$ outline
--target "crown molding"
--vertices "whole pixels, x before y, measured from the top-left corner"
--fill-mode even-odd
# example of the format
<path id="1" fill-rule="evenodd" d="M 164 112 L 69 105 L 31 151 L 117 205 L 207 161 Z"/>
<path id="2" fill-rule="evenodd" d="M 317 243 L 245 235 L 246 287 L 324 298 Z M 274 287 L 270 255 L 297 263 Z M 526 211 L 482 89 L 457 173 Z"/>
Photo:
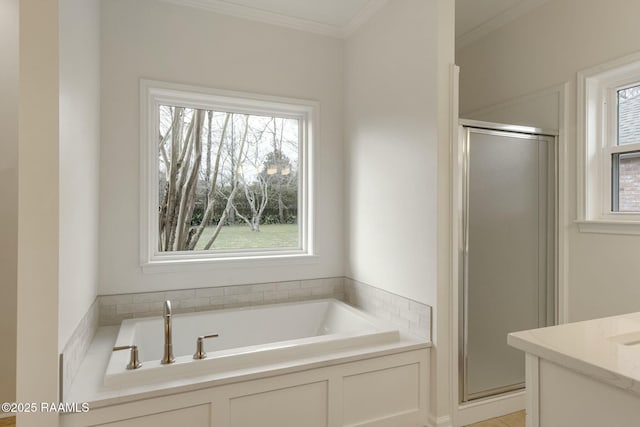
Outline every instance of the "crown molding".
<path id="1" fill-rule="evenodd" d="M 468 45 L 478 40 L 492 32 L 504 26 L 549 1 L 550 0 L 523 0 L 515 6 L 506 10 L 471 30 L 461 35 L 456 38 L 456 49 L 458 49 Z"/>
<path id="2" fill-rule="evenodd" d="M 383 7 L 387 4 L 388 0 L 369 0 L 367 4 L 360 10 L 342 30 L 342 38 L 346 38 L 353 34 L 356 30 L 376 14 Z"/>
<path id="3" fill-rule="evenodd" d="M 343 27 L 326 24 L 304 19 L 262 10 L 219 0 L 159 0 L 168 3 L 192 7 L 216 13 L 294 29 L 337 38 L 346 38 L 378 11 L 389 0 L 370 0 L 354 17 L 348 24 Z"/>

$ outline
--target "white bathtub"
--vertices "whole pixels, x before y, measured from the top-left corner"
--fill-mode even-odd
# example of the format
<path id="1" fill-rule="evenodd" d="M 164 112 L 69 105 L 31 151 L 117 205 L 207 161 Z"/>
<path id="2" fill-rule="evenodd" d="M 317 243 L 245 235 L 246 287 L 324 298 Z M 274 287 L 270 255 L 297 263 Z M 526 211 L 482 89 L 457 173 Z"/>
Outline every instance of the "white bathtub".
<path id="1" fill-rule="evenodd" d="M 399 340 L 399 330 L 335 299 L 313 301 L 173 315 L 173 351 L 176 361 L 168 366 L 159 364 L 163 354 L 163 320 L 160 315 L 156 318 L 135 319 L 123 321 L 114 346 L 138 345 L 142 366 L 134 370 L 125 369 L 129 359 L 129 351 L 112 352 L 104 377 L 104 384 L 108 387 L 120 387 L 159 382 L 196 375 L 202 375 L 249 368 L 328 354 L 343 350 L 395 342 Z M 205 340 L 206 359 L 194 360 L 197 336 L 219 333 L 219 338 Z"/>

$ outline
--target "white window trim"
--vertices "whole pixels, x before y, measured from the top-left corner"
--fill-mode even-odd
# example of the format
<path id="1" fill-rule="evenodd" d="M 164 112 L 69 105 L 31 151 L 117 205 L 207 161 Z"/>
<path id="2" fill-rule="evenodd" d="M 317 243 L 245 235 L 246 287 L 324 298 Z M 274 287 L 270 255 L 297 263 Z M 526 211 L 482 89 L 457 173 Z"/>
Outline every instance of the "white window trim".
<path id="1" fill-rule="evenodd" d="M 141 79 L 140 84 L 140 263 L 144 272 L 188 271 L 224 267 L 246 268 L 255 267 L 267 267 L 276 265 L 318 263 L 318 254 L 316 240 L 316 219 L 314 198 L 314 148 L 318 139 L 319 119 L 319 103 L 312 101 L 262 95 Z M 151 142 L 157 140 L 158 108 L 159 104 L 178 104 L 186 107 L 229 111 L 243 113 L 261 113 L 300 118 L 302 123 L 302 140 L 299 148 L 300 180 L 298 221 L 300 249 L 265 249 L 255 250 L 168 252 L 157 252 L 158 160 L 157 146 Z"/>
<path id="2" fill-rule="evenodd" d="M 623 58 L 582 71 L 577 74 L 577 134 L 578 146 L 577 175 L 578 195 L 577 224 L 581 232 L 612 234 L 629 234 L 640 235 L 640 213 L 611 212 L 611 153 L 630 151 L 640 148 L 640 144 L 630 144 L 618 147 L 616 141 L 617 117 L 614 110 L 607 106 L 617 104 L 616 95 L 617 89 L 640 81 L 640 52 Z"/>

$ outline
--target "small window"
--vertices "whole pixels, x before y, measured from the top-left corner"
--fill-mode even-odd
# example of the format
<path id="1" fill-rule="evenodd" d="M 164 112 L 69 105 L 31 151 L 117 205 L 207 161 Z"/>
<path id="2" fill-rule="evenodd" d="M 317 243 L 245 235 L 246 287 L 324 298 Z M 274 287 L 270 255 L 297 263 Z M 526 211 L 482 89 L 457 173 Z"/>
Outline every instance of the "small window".
<path id="1" fill-rule="evenodd" d="M 640 213 L 640 151 L 612 154 L 612 212 L 621 212 Z"/>
<path id="2" fill-rule="evenodd" d="M 634 55 L 578 73 L 579 89 L 579 152 L 583 160 L 577 164 L 581 170 L 579 184 L 582 189 L 579 193 L 579 222 L 581 231 L 603 232 L 621 234 L 640 234 L 640 55 Z"/>
<path id="3" fill-rule="evenodd" d="M 617 113 L 616 118 L 617 124 L 616 128 L 617 132 L 616 138 L 617 152 L 611 154 L 612 189 L 611 194 L 612 212 L 640 213 L 640 151 L 627 150 L 631 147 L 637 147 L 640 142 L 640 85 L 636 85 L 629 87 L 616 89 L 616 107 Z"/>
<path id="4" fill-rule="evenodd" d="M 222 259 L 266 259 L 285 256 L 312 255 L 310 170 L 311 166 L 311 124 L 315 107 L 312 103 L 252 95 L 142 81 L 144 132 L 142 139 L 146 175 L 144 205 L 143 229 L 147 231 L 142 239 L 143 265 L 190 261 L 214 261 Z"/>
<path id="5" fill-rule="evenodd" d="M 624 145 L 640 143 L 640 86 L 633 86 L 628 88 L 620 89 L 616 91 L 617 115 L 617 145 Z"/>

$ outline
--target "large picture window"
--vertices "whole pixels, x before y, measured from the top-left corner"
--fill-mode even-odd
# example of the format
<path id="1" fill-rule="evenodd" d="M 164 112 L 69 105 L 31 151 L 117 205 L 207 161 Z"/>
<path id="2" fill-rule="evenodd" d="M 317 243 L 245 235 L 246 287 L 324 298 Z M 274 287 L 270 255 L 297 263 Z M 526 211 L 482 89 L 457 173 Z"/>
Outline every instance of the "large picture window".
<path id="1" fill-rule="evenodd" d="M 315 106 L 309 102 L 142 81 L 142 115 L 145 122 L 142 138 L 145 174 L 143 212 L 143 264 L 214 261 L 222 259 L 264 259 L 287 256 L 313 255 L 310 176 L 311 166 L 312 123 Z"/>

